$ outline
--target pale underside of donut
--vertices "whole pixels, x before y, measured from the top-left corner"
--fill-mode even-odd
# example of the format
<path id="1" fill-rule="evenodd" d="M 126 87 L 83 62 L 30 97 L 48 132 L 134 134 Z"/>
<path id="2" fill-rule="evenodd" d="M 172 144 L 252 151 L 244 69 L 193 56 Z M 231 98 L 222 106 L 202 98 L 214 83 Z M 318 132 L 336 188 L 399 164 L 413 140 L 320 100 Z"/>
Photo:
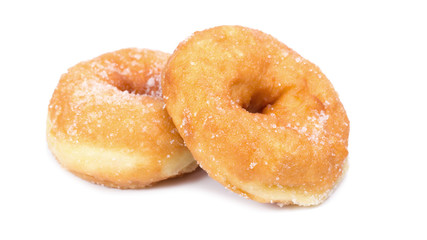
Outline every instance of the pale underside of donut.
<path id="1" fill-rule="evenodd" d="M 74 174 L 88 181 L 110 187 L 117 188 L 128 189 L 143 188 L 151 185 L 156 182 L 193 171 L 197 168 L 197 164 L 193 159 L 190 152 L 185 150 L 175 153 L 172 160 L 163 156 L 155 156 L 151 153 L 140 153 L 131 149 L 121 148 L 102 147 L 96 144 L 86 143 L 76 144 L 65 139 L 59 139 L 48 132 L 51 130 L 51 124 L 48 119 L 47 128 L 48 136 L 47 138 L 49 147 L 56 158 L 61 164 L 65 168 Z"/>

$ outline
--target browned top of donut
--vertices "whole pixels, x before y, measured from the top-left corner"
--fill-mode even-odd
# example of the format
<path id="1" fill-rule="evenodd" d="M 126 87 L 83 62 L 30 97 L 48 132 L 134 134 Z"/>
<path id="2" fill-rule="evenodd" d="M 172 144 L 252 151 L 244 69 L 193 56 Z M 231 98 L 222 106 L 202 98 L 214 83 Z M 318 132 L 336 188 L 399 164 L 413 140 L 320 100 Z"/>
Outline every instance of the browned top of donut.
<path id="1" fill-rule="evenodd" d="M 183 146 L 182 140 L 176 132 L 175 128 L 167 113 L 161 96 L 160 79 L 163 68 L 169 56 L 167 53 L 143 49 L 124 49 L 102 55 L 94 59 L 80 63 L 69 69 L 67 73 L 63 74 L 49 104 L 49 118 L 52 123 L 51 133 L 57 137 L 74 142 L 87 142 L 102 147 L 114 147 L 119 148 L 124 147 L 130 150 L 139 151 L 153 151 L 152 156 L 156 150 L 159 155 L 164 155 L 161 144 L 167 144 L 167 149 L 179 148 Z M 173 144 L 169 143 L 173 139 Z"/>
<path id="2" fill-rule="evenodd" d="M 166 68 L 163 86 L 163 94 L 166 101 L 168 110 L 186 143 L 195 158 L 210 175 L 227 186 L 231 182 L 260 182 L 267 188 L 297 188 L 304 191 L 323 192 L 331 188 L 341 175 L 344 162 L 347 155 L 347 145 L 349 130 L 349 122 L 344 109 L 332 85 L 319 68 L 271 36 L 256 30 L 237 26 L 222 26 L 196 33 L 180 44 L 170 59 Z"/>

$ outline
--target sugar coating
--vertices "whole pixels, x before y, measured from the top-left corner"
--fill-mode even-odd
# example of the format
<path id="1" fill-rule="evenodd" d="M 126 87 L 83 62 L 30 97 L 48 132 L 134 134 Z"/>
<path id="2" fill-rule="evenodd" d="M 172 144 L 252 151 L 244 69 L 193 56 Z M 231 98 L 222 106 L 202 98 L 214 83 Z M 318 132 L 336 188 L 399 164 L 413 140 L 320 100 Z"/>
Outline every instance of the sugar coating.
<path id="1" fill-rule="evenodd" d="M 81 177 L 91 181 L 122 188 L 143 187 L 159 180 L 185 172 L 194 170 L 197 166 L 185 146 L 165 108 L 160 84 L 162 71 L 170 54 L 144 49 L 125 49 L 114 52 L 105 54 L 91 60 L 80 63 L 71 68 L 61 78 L 49 104 L 48 129 L 48 141 L 52 150 L 62 164 Z M 58 148 L 76 148 L 68 154 L 64 154 Z"/>
<path id="2" fill-rule="evenodd" d="M 347 155 L 348 121 L 345 111 L 332 85 L 319 68 L 271 36 L 256 30 L 238 26 L 221 26 L 196 33 L 180 44 L 168 62 L 163 81 L 163 92 L 167 108 L 180 133 L 200 165 L 215 179 L 231 190 L 257 201 L 304 205 L 317 204 L 324 200 L 339 180 L 343 173 L 342 169 Z"/>

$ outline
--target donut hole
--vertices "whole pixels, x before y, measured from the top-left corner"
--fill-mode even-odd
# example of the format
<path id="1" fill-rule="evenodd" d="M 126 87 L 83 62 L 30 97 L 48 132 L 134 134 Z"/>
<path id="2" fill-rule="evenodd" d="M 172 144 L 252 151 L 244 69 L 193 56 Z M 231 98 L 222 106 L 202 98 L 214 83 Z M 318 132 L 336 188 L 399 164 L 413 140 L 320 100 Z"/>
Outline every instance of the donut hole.
<path id="1" fill-rule="evenodd" d="M 122 75 L 118 73 L 113 73 L 110 77 L 112 84 L 113 85 L 121 91 L 125 91 L 132 92 L 136 94 L 141 94 L 140 90 L 136 87 L 134 83 L 126 76 Z"/>
<path id="2" fill-rule="evenodd" d="M 279 97 L 274 97 L 270 96 L 268 92 L 264 91 L 259 91 L 252 95 L 250 99 L 247 103 L 243 103 L 241 107 L 250 113 L 263 113 L 264 109 L 268 106 L 274 104 L 278 98 Z"/>
<path id="3" fill-rule="evenodd" d="M 275 104 L 283 94 L 286 89 L 282 88 L 274 88 L 268 85 L 261 86 L 256 84 L 249 84 L 245 81 L 238 81 L 231 85 L 230 90 L 230 96 L 232 100 L 245 110 L 250 113 L 260 113 L 262 114 L 267 107 Z"/>
<path id="4" fill-rule="evenodd" d="M 108 77 L 107 81 L 121 91 L 126 91 L 133 94 L 140 95 L 160 96 L 161 94 L 160 84 L 155 83 L 159 80 L 154 76 L 148 74 L 144 75 L 128 75 L 122 74 L 118 72 L 111 72 Z"/>

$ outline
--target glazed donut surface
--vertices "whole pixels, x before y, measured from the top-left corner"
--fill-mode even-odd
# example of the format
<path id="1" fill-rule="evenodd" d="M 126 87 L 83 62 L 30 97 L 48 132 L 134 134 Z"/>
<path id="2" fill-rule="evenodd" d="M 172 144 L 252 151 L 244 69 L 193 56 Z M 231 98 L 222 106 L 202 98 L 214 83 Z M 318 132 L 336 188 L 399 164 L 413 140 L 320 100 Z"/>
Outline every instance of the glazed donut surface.
<path id="1" fill-rule="evenodd" d="M 78 176 L 92 182 L 118 188 L 141 188 L 161 180 L 192 171 L 198 166 L 183 142 L 165 109 L 165 105 L 161 95 L 160 81 L 162 69 L 170 55 L 162 52 L 143 49 L 123 49 L 118 51 L 105 54 L 89 61 L 82 62 L 69 69 L 67 73 L 63 74 L 49 104 L 47 126 L 47 138 L 49 147 L 59 162 L 66 168 Z"/>
<path id="2" fill-rule="evenodd" d="M 222 26 L 195 33 L 185 41 L 181 43 L 172 55 L 166 67 L 163 82 L 163 94 L 168 111 L 190 151 L 203 169 L 213 178 L 221 183 L 227 188 L 248 198 L 261 202 L 277 203 L 281 205 L 293 204 L 306 206 L 319 204 L 327 198 L 341 178 L 346 167 L 349 121 L 345 111 L 332 85 L 320 69 L 274 38 L 260 31 L 238 26 Z"/>

